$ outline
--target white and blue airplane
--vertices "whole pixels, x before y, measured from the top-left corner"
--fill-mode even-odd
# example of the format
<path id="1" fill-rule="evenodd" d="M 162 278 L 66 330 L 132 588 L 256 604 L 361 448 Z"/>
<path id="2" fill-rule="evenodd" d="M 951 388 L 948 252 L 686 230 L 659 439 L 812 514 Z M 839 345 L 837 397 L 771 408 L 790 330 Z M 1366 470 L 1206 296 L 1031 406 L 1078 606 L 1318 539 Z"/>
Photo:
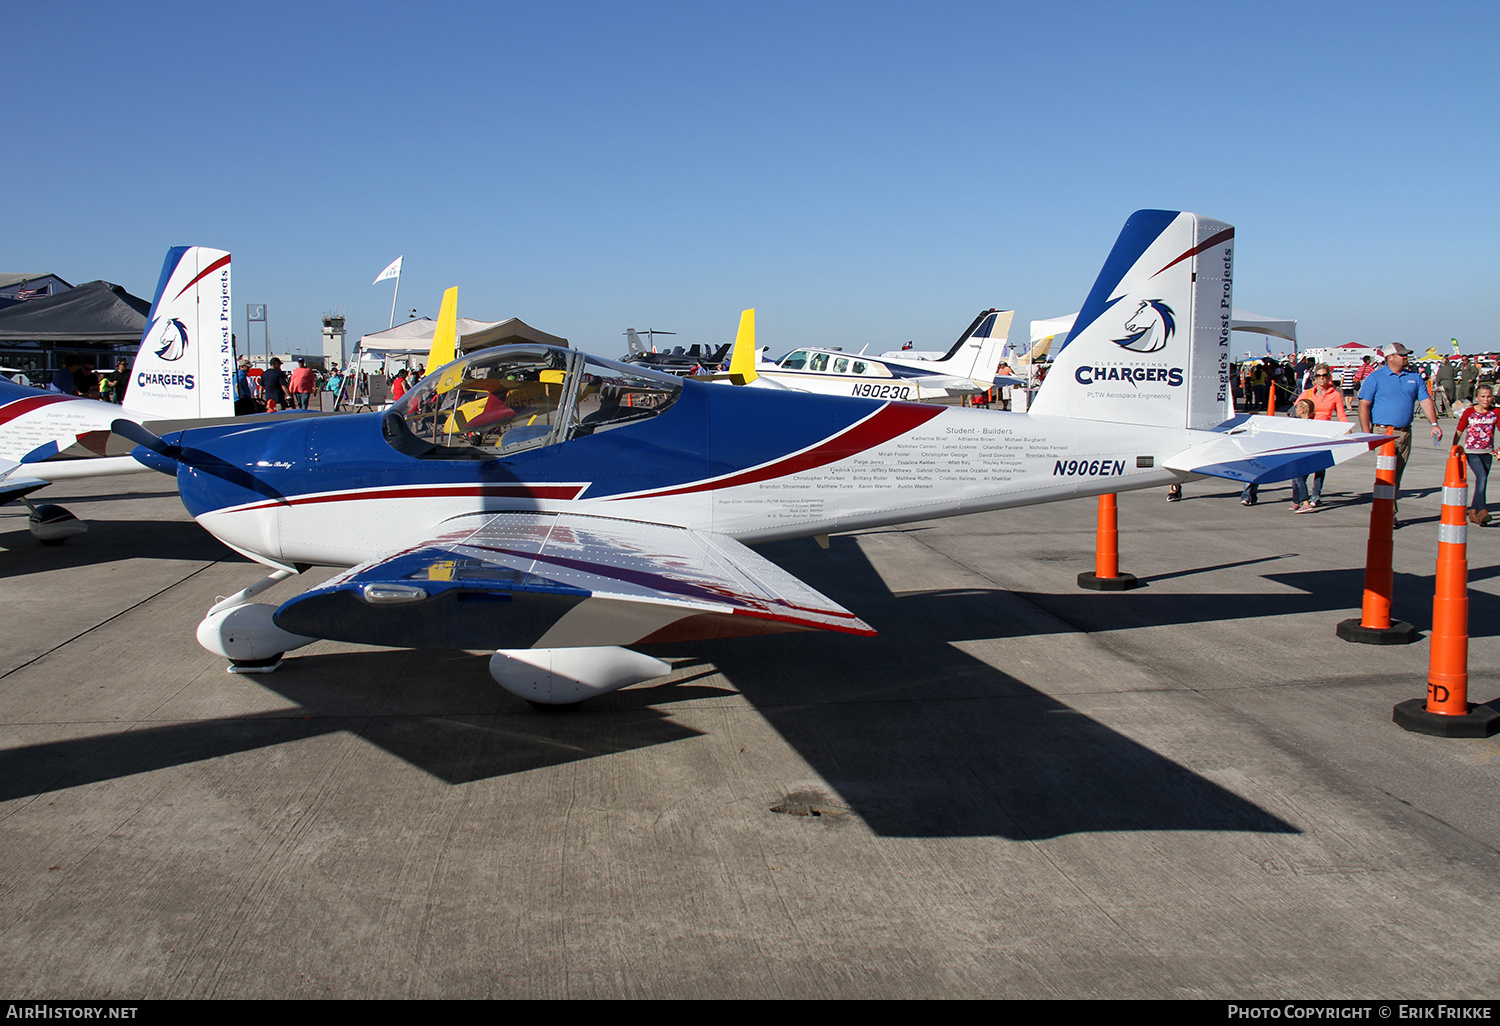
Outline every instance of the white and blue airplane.
<path id="1" fill-rule="evenodd" d="M 626 646 L 808 629 L 873 634 L 869 625 L 754 552 L 747 544 L 1172 484 L 1199 474 L 1255 482 L 1285 480 L 1357 455 L 1382 436 L 1348 434 L 1348 424 L 1233 415 L 1228 382 L 1233 228 L 1189 213 L 1147 210 L 1130 216 L 1029 414 L 705 384 L 568 350 L 535 345 L 480 350 L 433 372 L 387 412 L 306 421 L 193 429 L 159 436 L 123 421 L 114 430 L 140 441 L 137 458 L 177 476 L 181 497 L 196 520 L 227 545 L 274 569 L 271 575 L 215 606 L 197 629 L 200 642 L 242 671 L 273 670 L 284 652 L 318 639 L 401 647 L 494 650 L 490 672 L 501 685 L 537 705 L 564 705 L 670 672 L 669 664 Z M 261 591 L 315 564 L 350 568 L 278 606 L 251 602 Z"/>
<path id="2" fill-rule="evenodd" d="M 871 355 L 824 348 L 798 348 L 775 363 L 759 363 L 752 378 L 776 387 L 828 395 L 912 401 L 931 401 L 979 394 L 991 388 L 996 379 L 996 371 L 1015 311 L 990 309 L 981 312 L 946 353 L 932 354 L 934 358 L 926 360 L 909 351 Z M 1019 379 L 1006 378 L 1006 383 L 1020 383 Z"/>
<path id="3" fill-rule="evenodd" d="M 129 454 L 133 445 L 111 440 L 111 424 L 122 417 L 163 430 L 175 422 L 233 418 L 234 367 L 231 325 L 231 257 L 228 252 L 200 247 L 175 247 L 166 256 L 123 405 L 19 385 L 0 377 L 0 502 L 16 499 L 58 480 L 144 470 Z M 85 526 L 60 506 L 32 506 L 31 531 L 41 541 L 56 542 L 83 531 Z M 90 458 L 41 462 L 70 451 Z"/>

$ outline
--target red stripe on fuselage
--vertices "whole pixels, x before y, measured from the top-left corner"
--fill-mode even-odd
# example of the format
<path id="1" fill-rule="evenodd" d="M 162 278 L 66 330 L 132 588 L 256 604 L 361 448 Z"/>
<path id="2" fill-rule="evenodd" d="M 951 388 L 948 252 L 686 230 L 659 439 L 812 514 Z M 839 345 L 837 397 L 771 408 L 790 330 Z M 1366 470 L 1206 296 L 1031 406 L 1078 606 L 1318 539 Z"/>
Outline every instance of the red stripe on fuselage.
<path id="1" fill-rule="evenodd" d="M 575 499 L 584 489 L 584 485 L 519 485 L 489 486 L 458 485 L 409 488 L 377 489 L 306 496 L 264 502 L 241 508 L 238 512 L 251 511 L 274 507 L 335 502 L 359 501 L 400 498 L 461 497 L 479 497 L 553 499 L 568 500 Z"/>
<path id="2" fill-rule="evenodd" d="M 200 280 L 226 264 L 230 263 L 231 257 L 227 254 L 213 263 L 206 269 L 201 272 L 182 288 L 176 297 L 179 297 L 195 285 Z"/>
<path id="3" fill-rule="evenodd" d="M 71 396 L 56 394 L 23 398 L 0 408 L 0 425 L 39 408 L 56 403 L 72 401 L 82 398 Z"/>
<path id="4" fill-rule="evenodd" d="M 938 406 L 924 406 L 912 403 L 889 403 L 874 415 L 843 432 L 810 449 L 762 466 L 710 481 L 650 492 L 621 496 L 617 498 L 655 498 L 745 485 L 790 475 L 823 466 L 868 450 L 920 426 L 939 414 L 943 408 Z"/>

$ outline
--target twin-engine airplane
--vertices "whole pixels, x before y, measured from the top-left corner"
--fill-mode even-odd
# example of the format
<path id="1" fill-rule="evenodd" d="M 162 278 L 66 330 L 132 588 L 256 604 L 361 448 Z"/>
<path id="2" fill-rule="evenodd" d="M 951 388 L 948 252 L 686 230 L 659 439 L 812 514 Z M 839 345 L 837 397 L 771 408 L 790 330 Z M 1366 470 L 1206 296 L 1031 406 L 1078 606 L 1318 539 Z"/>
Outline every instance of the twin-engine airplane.
<path id="1" fill-rule="evenodd" d="M 167 254 L 122 405 L 17 385 L 0 376 L 0 501 L 13 500 L 56 480 L 144 470 L 130 455 L 133 444 L 111 443 L 111 424 L 122 417 L 163 431 L 173 422 L 233 417 L 233 361 L 230 295 L 230 253 L 199 247 L 177 247 Z M 31 532 L 42 541 L 54 542 L 84 531 L 84 525 L 59 506 L 32 507 Z M 44 462 L 47 458 L 71 452 L 92 458 Z"/>
<path id="2" fill-rule="evenodd" d="M 273 669 L 283 652 L 318 638 L 390 646 L 495 650 L 490 672 L 507 689 L 537 704 L 565 705 L 670 671 L 667 663 L 623 646 L 807 629 L 874 634 L 867 624 L 746 547 L 747 543 L 857 529 L 1174 483 L 1198 474 L 1264 483 L 1306 473 L 1362 453 L 1377 436 L 1347 435 L 1347 424 L 1231 415 L 1228 348 L 1233 228 L 1189 213 L 1147 210 L 1130 217 L 1029 414 L 709 385 L 566 350 L 530 345 L 482 350 L 435 370 L 386 413 L 183 431 L 161 438 L 126 422 L 114 428 L 141 441 L 137 457 L 177 476 L 186 507 L 215 537 L 277 571 L 215 607 L 198 628 L 199 641 L 240 670 Z M 352 567 L 276 608 L 249 601 L 272 584 L 315 564 Z"/>

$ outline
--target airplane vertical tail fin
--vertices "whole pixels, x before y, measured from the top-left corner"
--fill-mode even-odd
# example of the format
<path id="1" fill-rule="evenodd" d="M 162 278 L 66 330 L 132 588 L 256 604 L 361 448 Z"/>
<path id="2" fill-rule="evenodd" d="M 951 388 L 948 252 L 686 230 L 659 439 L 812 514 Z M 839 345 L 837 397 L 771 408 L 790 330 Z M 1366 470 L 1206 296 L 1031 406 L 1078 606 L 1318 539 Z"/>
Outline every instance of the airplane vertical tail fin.
<path id="1" fill-rule="evenodd" d="M 457 287 L 451 287 L 444 292 L 431 346 L 425 367 L 429 372 L 454 361 L 457 357 Z"/>
<path id="2" fill-rule="evenodd" d="M 174 247 L 167 254 L 125 397 L 124 409 L 148 419 L 195 419 L 232 416 L 234 412 L 233 381 L 234 369 L 230 289 L 230 253 L 202 247 Z"/>
<path id="3" fill-rule="evenodd" d="M 439 368 L 452 363 L 456 360 L 457 331 L 457 287 L 449 287 L 443 294 L 427 369 L 429 375 Z M 434 393 L 440 395 L 456 387 L 463 380 L 464 369 L 461 365 L 448 367 L 433 385 Z M 443 356 L 442 363 L 437 362 Z"/>
<path id="4" fill-rule="evenodd" d="M 756 368 L 757 359 L 755 335 L 755 313 L 754 308 L 743 310 L 735 340 L 732 347 L 728 372 L 735 384 L 748 384 L 756 380 L 758 376 Z"/>
<path id="5" fill-rule="evenodd" d="M 932 367 L 942 372 L 983 382 L 986 388 L 993 378 L 1003 352 L 1015 311 L 990 309 L 980 313 L 943 358 L 932 363 Z"/>
<path id="6" fill-rule="evenodd" d="M 1029 413 L 1148 426 L 1212 428 L 1232 416 L 1229 375 L 1229 329 L 1234 228 L 1226 224 L 1189 213 L 1142 209 L 1129 217 L 1061 349 L 1057 353 Z"/>
<path id="7" fill-rule="evenodd" d="M 643 343 L 635 329 L 631 328 L 625 331 L 629 355 L 642 356 L 647 355 L 649 351 L 645 344 Z"/>

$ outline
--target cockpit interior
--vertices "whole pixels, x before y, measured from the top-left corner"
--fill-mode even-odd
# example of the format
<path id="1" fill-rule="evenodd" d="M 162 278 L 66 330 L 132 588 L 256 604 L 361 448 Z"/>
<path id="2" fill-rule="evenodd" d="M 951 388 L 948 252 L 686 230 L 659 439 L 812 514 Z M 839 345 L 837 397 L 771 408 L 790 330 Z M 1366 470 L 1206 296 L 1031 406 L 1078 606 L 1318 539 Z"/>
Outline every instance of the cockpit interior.
<path id="1" fill-rule="evenodd" d="M 408 455 L 430 459 L 491 459 L 609 430 L 660 415 L 674 403 L 681 391 L 682 379 L 641 366 L 617 363 L 572 350 L 541 346 L 508 346 L 479 351 L 432 372 L 389 409 L 382 424 L 387 442 Z"/>

